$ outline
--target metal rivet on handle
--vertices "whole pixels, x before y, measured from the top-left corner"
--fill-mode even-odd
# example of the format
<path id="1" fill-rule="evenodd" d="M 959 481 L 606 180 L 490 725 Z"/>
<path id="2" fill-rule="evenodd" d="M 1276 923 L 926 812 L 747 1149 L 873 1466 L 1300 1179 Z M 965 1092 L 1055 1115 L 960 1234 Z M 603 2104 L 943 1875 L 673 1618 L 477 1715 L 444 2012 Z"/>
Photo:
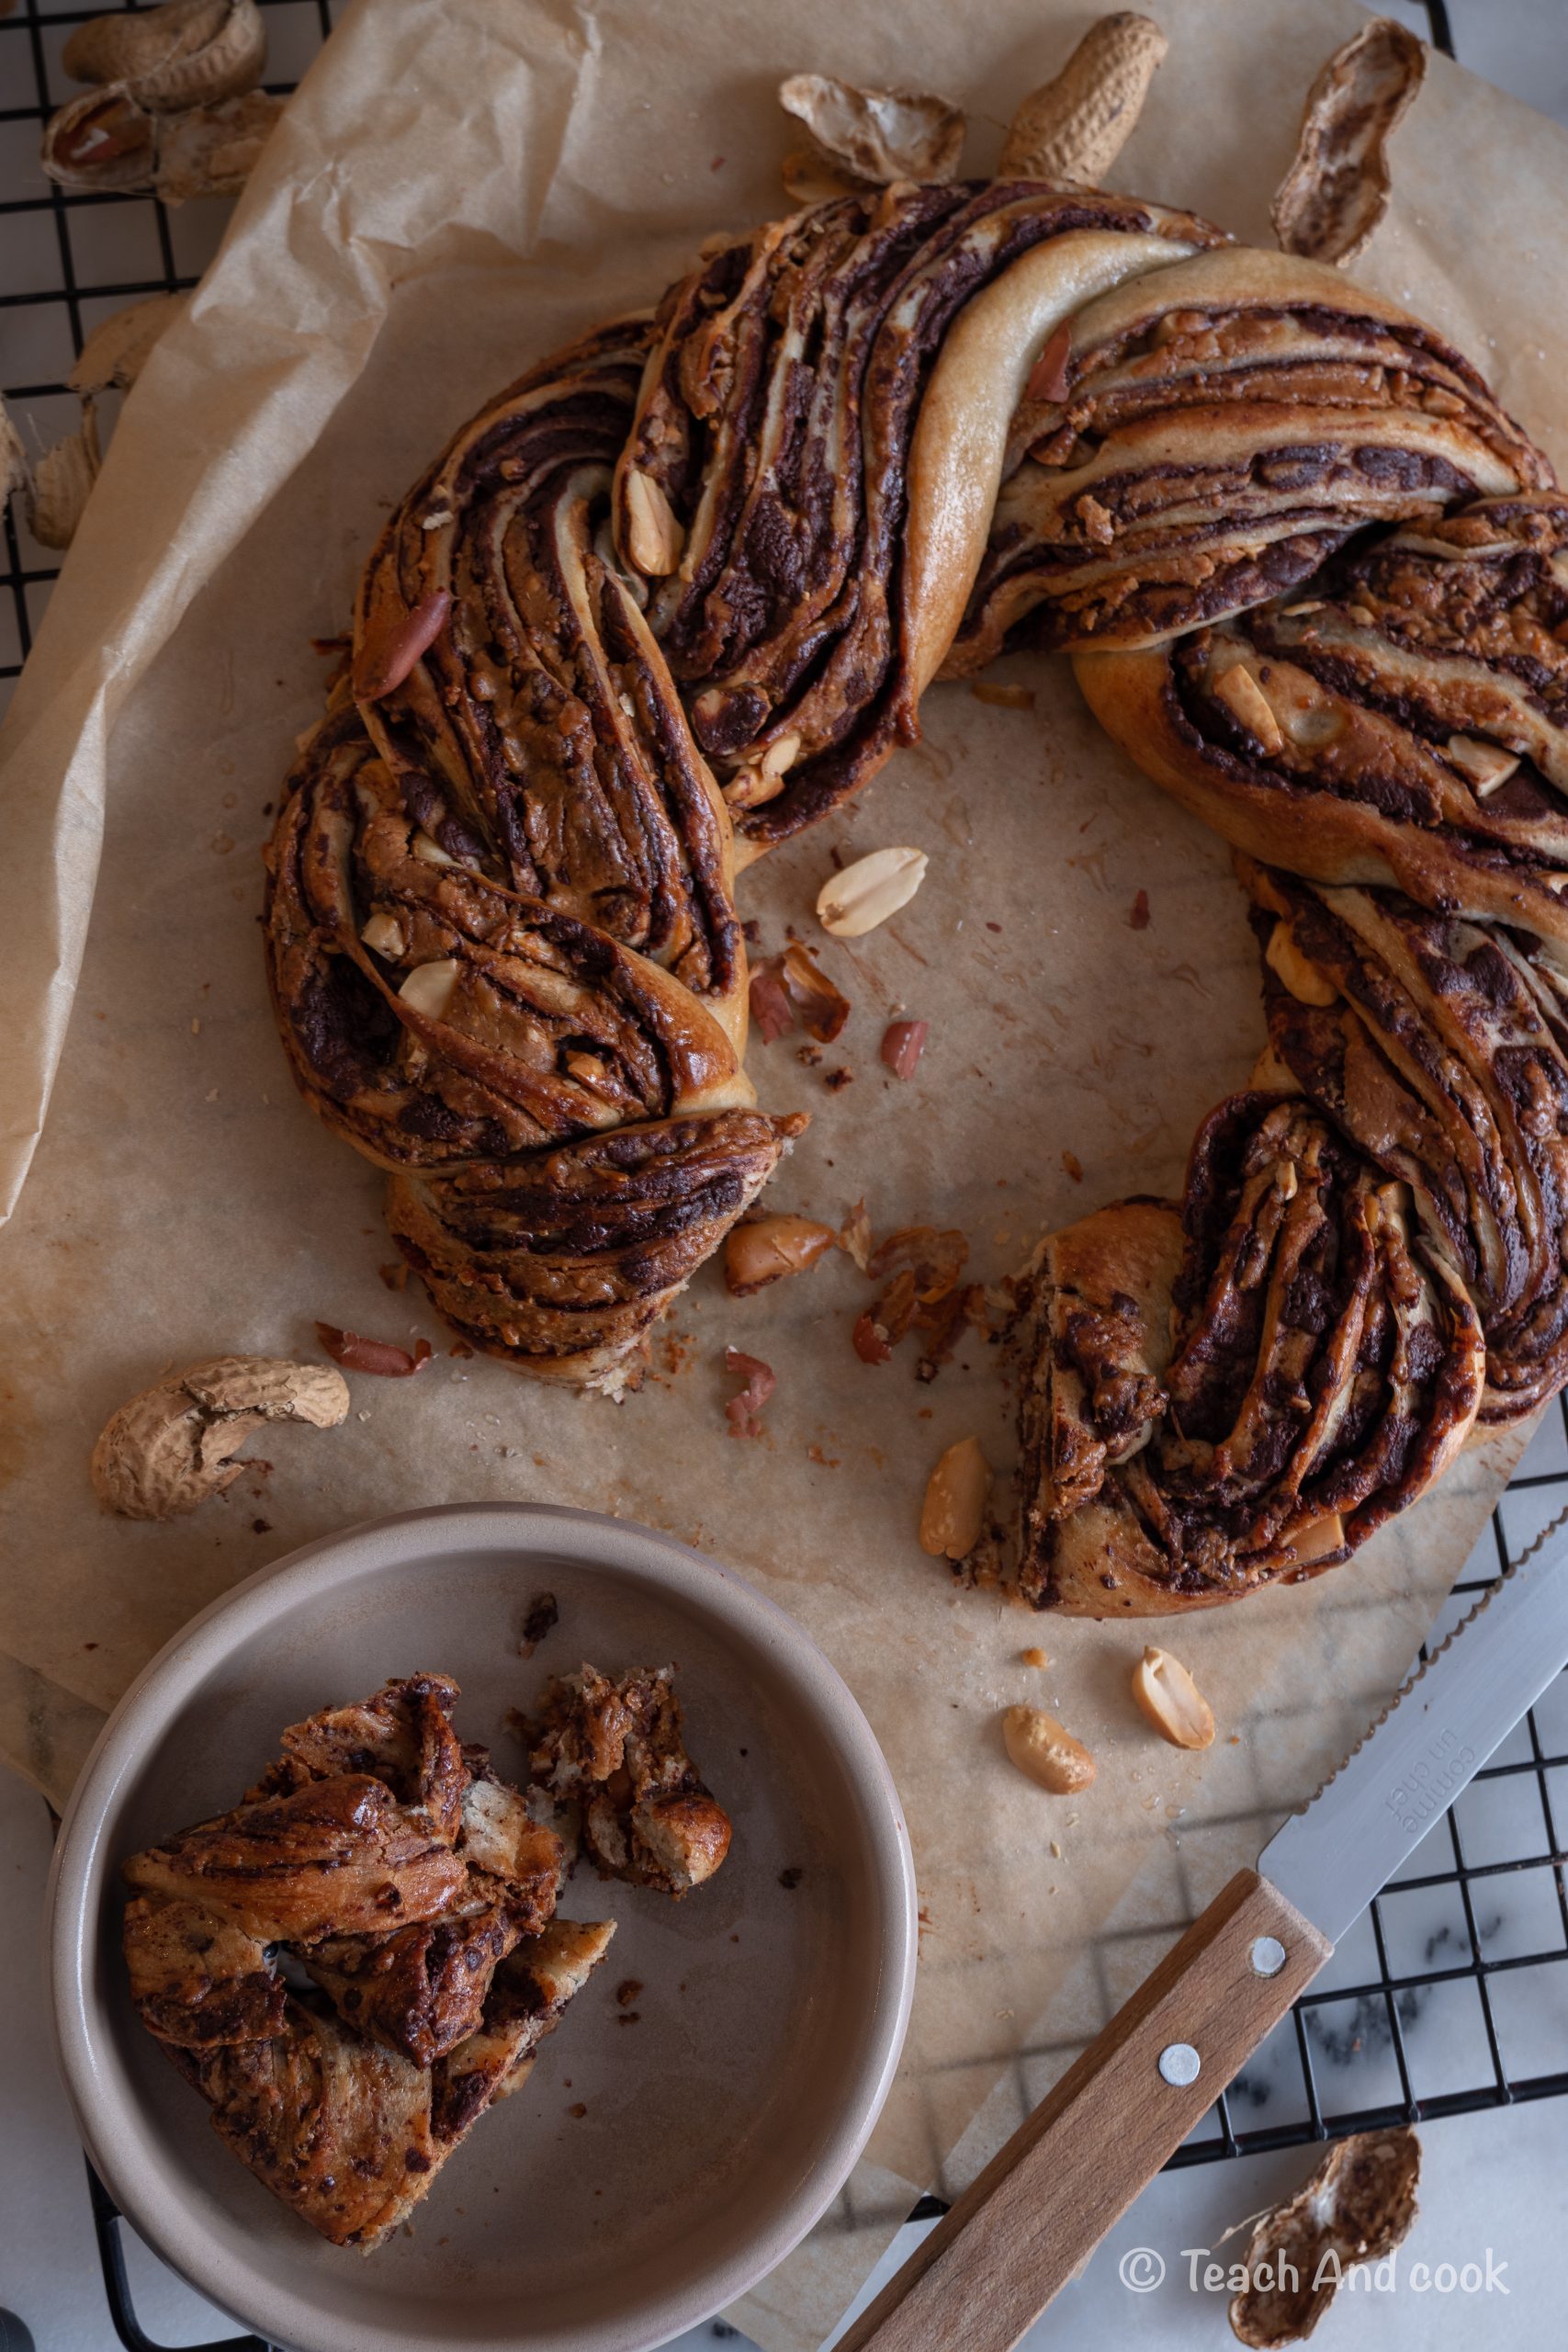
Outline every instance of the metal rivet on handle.
<path id="1" fill-rule="evenodd" d="M 1201 2069 L 1201 2059 L 1198 2052 L 1192 2045 L 1183 2042 L 1174 2042 L 1161 2051 L 1158 2061 L 1158 2070 L 1163 2079 L 1172 2086 L 1182 2087 L 1190 2085 L 1198 2078 Z"/>
<path id="2" fill-rule="evenodd" d="M 1258 1937 L 1251 1945 L 1250 1962 L 1254 1973 L 1265 1978 L 1270 1978 L 1278 1974 L 1285 1964 L 1287 1955 L 1284 1946 L 1278 1939 L 1266 1935 Z"/>

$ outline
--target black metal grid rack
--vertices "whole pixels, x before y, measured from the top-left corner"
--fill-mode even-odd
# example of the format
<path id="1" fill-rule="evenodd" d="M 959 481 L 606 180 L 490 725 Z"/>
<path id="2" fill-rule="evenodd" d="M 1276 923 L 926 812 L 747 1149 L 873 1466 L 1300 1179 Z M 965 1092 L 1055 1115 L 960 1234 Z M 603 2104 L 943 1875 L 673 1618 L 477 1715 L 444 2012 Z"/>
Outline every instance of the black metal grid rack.
<path id="1" fill-rule="evenodd" d="M 1507 2033 L 1499 2019 L 1496 1985 L 1527 1971 L 1557 1971 L 1568 1959 L 1568 1713 L 1561 1735 L 1545 1736 L 1534 1708 L 1495 1759 L 1472 1776 L 1472 1791 L 1513 1790 L 1533 1781 L 1540 1810 L 1539 1839 L 1523 1853 L 1487 1852 L 1485 1840 L 1461 1828 L 1462 1802 L 1439 1818 L 1405 1871 L 1372 1902 L 1368 1917 L 1375 1970 L 1308 1989 L 1278 2032 L 1292 2036 L 1304 2095 L 1304 2113 L 1293 2121 L 1238 2129 L 1234 2109 L 1250 2080 L 1247 2070 L 1218 2098 L 1201 2132 L 1170 2160 L 1170 2168 L 1236 2154 L 1256 2154 L 1349 2133 L 1568 2094 L 1568 2036 L 1562 2037 L 1562 2064 L 1532 2071 L 1518 2033 Z M 1406 2042 L 1422 1996 L 1461 1984 L 1472 1988 L 1483 2039 L 1483 2076 L 1456 2090 L 1423 2092 Z M 1440 1624 L 1444 1633 L 1488 1593 L 1544 1523 L 1568 1511 L 1568 1467 L 1517 1477 L 1490 1523 L 1497 1572 L 1480 1562 L 1456 1582 Z M 1551 1881 L 1546 1933 L 1537 1926 L 1518 1950 L 1491 1953 L 1487 1894 L 1498 1883 L 1528 1871 Z M 1319 2080 L 1325 2052 L 1349 2075 L 1343 2059 L 1372 2047 L 1385 2049 L 1393 2077 L 1390 2097 L 1360 2105 L 1325 2095 Z M 1438 1898 L 1438 1924 L 1426 1932 L 1418 1965 L 1401 1962 L 1386 1916 L 1390 1905 L 1418 1895 Z M 1510 1533 L 1504 1514 L 1522 1497 L 1551 1498 L 1546 1512 L 1523 1531 Z M 1353 2023 L 1348 2036 L 1325 2028 L 1329 2011 L 1348 2008 Z M 1559 1397 L 1550 1410 L 1568 1447 L 1568 1397 Z M 1557 1978 L 1558 1998 L 1568 1996 L 1567 1973 Z M 1438 1962 L 1450 1949 L 1463 1956 Z"/>
<path id="2" fill-rule="evenodd" d="M 1426 1841 L 1436 1849 L 1371 1905 L 1367 1966 L 1304 1994 L 1275 2037 L 1263 2104 L 1275 2111 L 1268 2121 L 1249 2126 L 1241 2110 L 1259 2091 L 1251 2068 L 1219 2099 L 1201 2131 L 1171 2159 L 1176 2166 L 1312 2143 L 1339 2134 L 1568 2093 L 1568 1706 L 1528 1716 L 1508 1754 L 1476 1776 L 1476 1790 L 1532 1783 L 1540 1815 L 1538 1839 L 1523 1852 L 1488 1850 L 1488 1839 L 1449 1813 Z M 54 306 L 77 353 L 98 315 L 143 296 L 196 284 L 202 253 L 161 204 L 147 196 L 65 194 L 39 175 L 36 193 L 0 201 L 0 285 L 8 276 L 7 243 L 26 221 L 51 226 L 59 266 L 43 284 L 32 227 L 32 284 L 0 292 L 0 378 L 10 374 L 11 322 L 30 305 Z M 0 22 L 0 141 L 36 143 L 49 113 L 74 93 L 58 71 L 58 47 L 64 31 L 103 9 L 24 0 Z M 1473 1988 L 1484 2042 L 1478 2077 L 1449 2090 L 1425 2089 L 1408 2044 L 1418 2007 L 1454 1986 Z M 30 650 L 39 602 L 59 568 L 32 542 L 9 503 L 5 510 L 0 600 L 0 699 Z M 1492 1524 L 1499 1572 L 1554 1510 L 1568 1506 L 1568 1400 L 1559 1400 L 1562 1464 L 1517 1478 Z M 133 203 L 150 218 L 157 266 L 107 283 L 93 263 L 95 214 Z M 132 2312 L 115 2206 L 92 2176 L 93 2211 L 115 2328 L 130 2352 L 157 2352 Z M 331 28 L 333 0 L 258 0 L 291 63 L 301 65 Z M 1501 2014 L 1510 1980 L 1534 1989 L 1550 1978 L 1562 2064 L 1537 2064 L 1535 2043 Z M 1512 1950 L 1499 1949 L 1490 1921 L 1500 1884 L 1531 1885 L 1529 1929 Z M 1449 1909 L 1413 1953 L 1393 1928 L 1393 1907 L 1415 1894 Z M 60 379 L 8 381 L 4 388 L 14 416 L 70 397 Z M 1457 1613 L 1485 1590 L 1492 1569 L 1484 1557 L 1454 1589 Z M 1452 54 L 1445 0 L 1424 0 L 1435 45 Z M 253 2336 L 229 2339 L 224 2352 L 265 2352 Z M 914 2209 L 917 2220 L 946 2210 L 931 2196 Z M 269 78 L 263 86 L 284 94 L 294 81 Z M 1509 1531 L 1521 1508 L 1533 1523 Z M 1281 2081 L 1299 2071 L 1300 2091 Z"/>
<path id="3" fill-rule="evenodd" d="M 53 306 L 65 317 L 73 351 L 78 354 L 97 318 L 141 297 L 189 288 L 200 277 L 200 245 L 161 201 L 137 193 L 65 193 L 38 170 L 37 194 L 0 199 L 0 379 L 13 418 L 26 419 L 30 403 L 51 405 L 69 394 L 62 379 L 12 380 L 6 347 L 16 315 L 35 306 Z M 83 90 L 62 75 L 57 60 L 62 37 L 111 5 L 55 7 L 49 0 L 17 0 L 13 14 L 0 17 L 0 141 L 36 150 L 50 113 Z M 15 502 L 6 502 L 0 590 L 0 708 L 30 649 L 40 602 L 58 572 L 58 563 L 19 526 Z M 331 30 L 333 0 L 256 0 L 269 22 L 269 49 L 275 60 L 281 47 L 300 68 Z M 135 207 L 149 227 L 145 270 L 105 282 L 96 266 L 95 226 L 107 209 Z M 52 223 L 55 266 L 46 284 L 33 223 Z M 11 241 L 26 244 L 32 282 L 17 291 Z M 297 84 L 293 78 L 265 78 L 262 87 L 286 96 Z M 226 217 L 228 208 L 206 200 L 185 212 Z"/>

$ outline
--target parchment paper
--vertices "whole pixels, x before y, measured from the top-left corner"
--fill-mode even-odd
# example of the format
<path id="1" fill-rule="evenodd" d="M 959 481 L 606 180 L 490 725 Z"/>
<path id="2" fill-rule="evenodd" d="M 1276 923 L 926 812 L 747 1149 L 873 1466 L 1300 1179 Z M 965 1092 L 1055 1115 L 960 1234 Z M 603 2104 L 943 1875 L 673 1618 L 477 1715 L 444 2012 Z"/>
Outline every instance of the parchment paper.
<path id="1" fill-rule="evenodd" d="M 1016 98 L 1061 62 L 1089 13 L 1048 0 L 995 0 L 986 12 L 777 0 L 360 0 L 291 104 L 205 285 L 134 390 L 3 735 L 6 854 L 0 865 L 0 1047 L 6 1196 L 14 1198 L 59 1064 L 48 1129 L 4 1250 L 7 1585 L 0 1609 L 0 1751 L 61 1802 L 103 1712 L 148 1655 L 228 1584 L 332 1527 L 410 1502 L 525 1494 L 615 1509 L 673 1530 L 748 1572 L 807 1625 L 854 1686 L 890 1758 L 915 1838 L 926 1935 L 908 2058 L 874 2141 L 835 2214 L 739 2313 L 771 2352 L 815 2346 L 919 2188 L 965 2178 L 1208 1895 L 1321 1776 L 1399 1679 L 1523 1442 L 1483 1447 L 1354 1563 L 1314 1584 L 1167 1628 L 1220 1717 L 1216 1747 L 1195 1759 L 1156 1744 L 1126 1692 L 1145 1628 L 1057 1623 L 952 1588 L 913 1540 L 924 1477 L 941 1448 L 971 1430 L 1005 1461 L 1010 1405 L 993 1353 L 976 1341 L 927 1389 L 908 1352 L 872 1371 L 848 1341 L 869 1291 L 845 1257 L 750 1302 L 729 1302 L 711 1267 L 682 1303 L 648 1387 L 620 1409 L 523 1385 L 498 1364 L 452 1358 L 423 1300 L 384 1288 L 378 1179 L 295 1100 L 265 1004 L 256 920 L 260 848 L 293 735 L 317 713 L 321 666 L 306 640 L 337 630 L 381 515 L 448 434 L 493 388 L 592 321 L 651 299 L 707 233 L 778 209 L 776 79 L 801 67 L 942 90 L 971 109 L 970 169 L 989 169 Z M 878 1231 L 925 1220 L 965 1228 L 981 1278 L 1013 1267 L 1038 1231 L 1123 1192 L 1174 1189 L 1197 1117 L 1246 1076 L 1262 1040 L 1254 951 L 1224 846 L 1120 761 L 1079 707 L 1065 664 L 1015 658 L 1002 673 L 1034 690 L 1032 712 L 934 690 L 923 745 L 897 758 L 854 808 L 747 876 L 742 899 L 770 947 L 809 913 L 831 854 L 906 841 L 932 853 L 924 890 L 895 924 L 827 956 L 856 1012 L 819 1069 L 782 1041 L 750 1056 L 762 1102 L 815 1114 L 771 1201 L 837 1218 L 863 1193 Z M 1558 389 L 1568 377 L 1568 149 L 1554 128 L 1438 60 L 1396 147 L 1396 203 L 1359 274 L 1430 317 L 1480 360 L 1514 410 L 1562 458 Z M 90 1443 L 111 1408 L 165 1369 L 223 1350 L 311 1351 L 316 1317 L 443 1350 L 415 1382 L 355 1381 L 354 1415 L 339 1432 L 279 1431 L 227 1500 L 164 1528 L 100 1517 L 85 1479 Z M 1348 0 L 1161 0 L 1172 51 L 1115 180 L 1269 242 L 1267 212 L 1313 72 L 1360 17 Z M 1057 1711 L 1099 1756 L 1093 1792 L 1054 1804 L 1006 1765 L 996 1713 L 1023 1697 Z M 726 1342 L 765 1355 L 780 1374 L 762 1443 L 732 1442 L 721 1414 Z M 932 1024 L 918 1080 L 898 1087 L 879 1069 L 875 1046 L 896 1007 Z"/>

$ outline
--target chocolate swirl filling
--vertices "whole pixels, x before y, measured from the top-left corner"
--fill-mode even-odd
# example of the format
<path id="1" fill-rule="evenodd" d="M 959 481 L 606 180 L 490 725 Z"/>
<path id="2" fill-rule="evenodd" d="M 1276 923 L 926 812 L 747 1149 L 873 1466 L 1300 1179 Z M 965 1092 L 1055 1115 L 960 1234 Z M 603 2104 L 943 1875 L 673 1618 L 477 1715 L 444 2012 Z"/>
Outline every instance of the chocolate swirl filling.
<path id="1" fill-rule="evenodd" d="M 1025 401 L 1012 429 L 1017 465 L 998 499 L 989 548 L 947 668 L 955 674 L 988 660 L 1018 625 L 1039 646 L 1145 645 L 1255 605 L 1306 579 L 1350 535 L 1370 524 L 1435 514 L 1473 494 L 1551 486 L 1551 471 L 1462 357 L 1429 330 L 1319 264 L 1233 247 L 1205 254 L 1117 288 L 1078 312 L 1049 396 Z"/>
<path id="2" fill-rule="evenodd" d="M 750 1103 L 752 1094 L 727 1031 L 701 999 L 657 965 L 540 898 L 525 896 L 446 851 L 406 812 L 406 795 L 348 707 L 329 718 L 306 748 L 274 837 L 266 917 L 275 1000 L 299 1082 L 328 1124 L 384 1167 L 436 1169 L 499 1157 L 676 1111 Z"/>
<path id="3" fill-rule="evenodd" d="M 734 1110 L 615 1131 L 515 1162 L 474 1162 L 446 1176 L 399 1179 L 389 1190 L 388 1214 L 394 1238 L 444 1316 L 477 1350 L 526 1364 L 536 1375 L 590 1382 L 613 1396 L 621 1392 L 642 1336 L 755 1197 L 806 1121 Z"/>
<path id="4" fill-rule="evenodd" d="M 1090 229 L 1171 239 L 1173 254 L 1221 237 L 1189 216 L 1092 191 L 1003 182 L 972 187 L 902 187 L 818 206 L 720 248 L 666 296 L 616 488 L 616 539 L 649 579 L 649 617 L 686 697 L 697 740 L 721 770 L 742 838 L 757 851 L 787 837 L 845 800 L 917 727 L 899 616 L 910 440 L 931 368 L 953 318 L 977 292 L 1041 243 Z M 664 533 L 638 528 L 651 495 Z"/>
<path id="5" fill-rule="evenodd" d="M 607 1951 L 614 1928 L 553 1917 L 567 1855 L 554 1831 L 531 1820 L 523 1795 L 498 1780 L 482 1747 L 460 1744 L 450 1719 L 459 1689 L 446 1676 L 420 1675 L 288 1728 L 280 1758 L 235 1808 L 129 1858 L 123 1944 L 135 2006 L 176 2069 L 209 2102 L 214 2130 L 265 2187 L 333 2245 L 374 2248 L 405 2221 L 485 2107 L 520 2085 L 537 2046 Z"/>
<path id="6" fill-rule="evenodd" d="M 1265 952 L 1265 1001 L 1272 1048 L 1308 1097 L 1389 1176 L 1411 1187 L 1424 1229 L 1474 1298 L 1487 1340 L 1487 1388 L 1481 1418 L 1502 1420 L 1530 1411 L 1568 1379 L 1568 1031 L 1559 976 L 1506 933 L 1425 910 L 1389 890 L 1321 888 L 1242 860 L 1242 877 L 1254 899 L 1253 923 Z"/>
<path id="7" fill-rule="evenodd" d="M 648 1329 L 754 1196 L 805 1120 L 759 1114 L 730 1036 L 709 1004 L 658 965 L 538 898 L 527 897 L 445 851 L 406 814 L 405 798 L 351 704 L 331 714 L 304 749 L 273 838 L 266 915 L 270 976 L 281 1030 L 301 1090 L 324 1120 L 371 1160 L 402 1175 L 388 1197 L 392 1235 L 445 1315 L 472 1344 L 536 1373 L 620 1392 L 635 1381 Z"/>
<path id="8" fill-rule="evenodd" d="M 1384 535 L 1333 564 L 1305 596 L 1268 605 L 1153 652 L 1078 656 L 1077 673 L 1096 713 L 1146 770 L 1249 855 L 1327 883 L 1388 883 L 1423 905 L 1568 942 L 1568 511 L 1561 493 L 1546 492 L 1470 503 L 1457 513 Z"/>
<path id="9" fill-rule="evenodd" d="M 732 899 L 728 829 L 668 672 L 604 532 L 613 465 L 626 435 L 649 337 L 646 324 L 608 327 L 527 375 L 465 426 L 389 521 L 364 574 L 355 622 L 355 684 L 367 727 L 410 815 L 441 848 L 658 963 L 736 1027 L 745 969 Z M 449 597 L 441 628 L 404 674 L 377 692 L 402 631 Z"/>
<path id="10" fill-rule="evenodd" d="M 1025 1540 L 1019 1582 L 1026 1599 L 1072 1614 L 1159 1613 L 1221 1602 L 1271 1582 L 1298 1580 L 1338 1563 L 1439 1476 L 1472 1425 L 1482 1396 L 1484 1347 L 1476 1315 L 1457 1275 L 1415 1230 L 1410 1194 L 1345 1142 L 1303 1102 L 1253 1092 L 1223 1102 L 1198 1132 L 1181 1204 L 1128 1201 L 1098 1213 L 1043 1243 L 1026 1285 L 1031 1360 L 1021 1397 Z"/>

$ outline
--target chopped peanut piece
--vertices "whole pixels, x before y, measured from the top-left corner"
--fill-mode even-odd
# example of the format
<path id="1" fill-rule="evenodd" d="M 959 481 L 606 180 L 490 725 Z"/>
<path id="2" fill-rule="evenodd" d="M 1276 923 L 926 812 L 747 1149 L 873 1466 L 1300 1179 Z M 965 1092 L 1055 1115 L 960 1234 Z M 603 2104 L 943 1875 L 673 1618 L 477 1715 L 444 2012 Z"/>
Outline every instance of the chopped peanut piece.
<path id="1" fill-rule="evenodd" d="M 1255 738 L 1267 756 L 1275 756 L 1282 750 L 1284 739 L 1274 711 L 1258 681 L 1244 663 L 1237 662 L 1214 679 L 1213 690 L 1217 699 L 1225 705 L 1243 728 Z"/>
<path id="2" fill-rule="evenodd" d="M 919 1539 L 922 1548 L 928 1555 L 959 1560 L 965 1556 L 980 1537 L 990 1482 L 990 1470 L 977 1440 L 972 1437 L 962 1440 L 945 1451 L 930 1476 L 920 1520 Z"/>
<path id="3" fill-rule="evenodd" d="M 805 1271 L 836 1243 L 838 1237 L 832 1227 L 799 1216 L 779 1215 L 760 1217 L 733 1227 L 726 1240 L 726 1283 L 732 1296 L 746 1296 L 784 1277 Z"/>
<path id="4" fill-rule="evenodd" d="M 1093 1756 L 1049 1713 L 1017 1704 L 1004 1712 L 1003 1735 L 1009 1758 L 1020 1770 L 1049 1792 L 1062 1794 L 1081 1792 L 1092 1784 L 1096 1770 Z"/>
<path id="5" fill-rule="evenodd" d="M 1208 1748 L 1216 1735 L 1213 1712 L 1197 1688 L 1187 1669 L 1167 1651 L 1149 1645 L 1133 1673 L 1133 1692 L 1139 1708 L 1160 1735 L 1173 1746 L 1192 1750 Z"/>
<path id="6" fill-rule="evenodd" d="M 1311 1005 L 1326 1006 L 1336 1002 L 1340 991 L 1299 951 L 1288 922 L 1282 920 L 1276 923 L 1265 952 L 1265 960 L 1296 1001 Z"/>
<path id="7" fill-rule="evenodd" d="M 637 468 L 627 468 L 625 483 L 625 503 L 627 557 L 636 569 L 649 577 L 660 578 L 675 571 L 684 547 L 684 532 L 661 485 Z"/>
<path id="8" fill-rule="evenodd" d="M 1519 758 L 1492 743 L 1472 736 L 1458 734 L 1450 737 L 1446 747 L 1448 759 L 1472 783 L 1477 797 L 1483 798 L 1501 787 L 1519 769 Z"/>

